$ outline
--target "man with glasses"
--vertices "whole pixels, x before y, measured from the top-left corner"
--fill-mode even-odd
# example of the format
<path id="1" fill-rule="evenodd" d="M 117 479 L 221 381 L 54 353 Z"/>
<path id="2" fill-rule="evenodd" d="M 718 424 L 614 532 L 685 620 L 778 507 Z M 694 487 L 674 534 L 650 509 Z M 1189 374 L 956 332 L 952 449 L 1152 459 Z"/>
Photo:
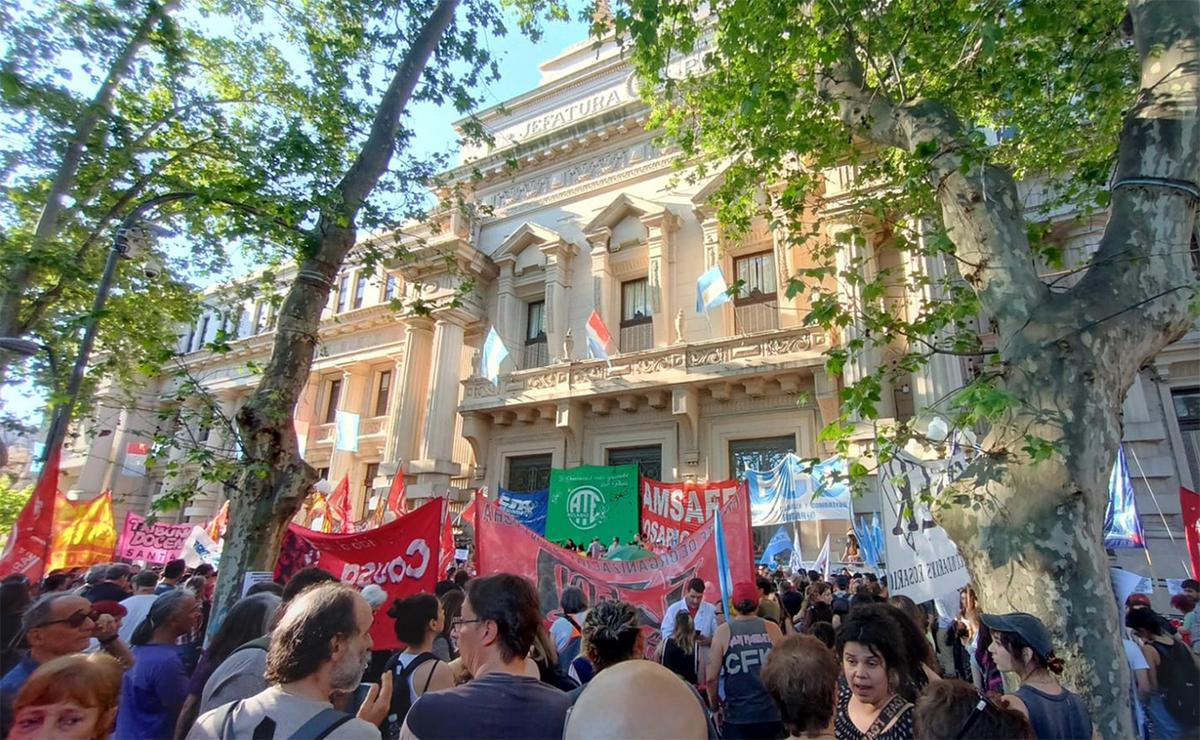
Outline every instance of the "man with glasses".
<path id="1" fill-rule="evenodd" d="M 525 674 L 525 660 L 542 619 L 537 592 L 528 580 L 510 573 L 469 580 L 460 617 L 452 622 L 463 664 L 472 677 L 468 683 L 455 688 L 423 694 L 413 703 L 399 737 L 432 740 L 439 738 L 560 738 L 571 699 L 568 694 Z"/>
<path id="2" fill-rule="evenodd" d="M 22 629 L 29 647 L 28 654 L 0 680 L 0 708 L 5 718 L 11 716 L 7 710 L 21 688 L 39 665 L 57 657 L 84 651 L 93 637 L 97 638 L 102 647 L 111 652 L 117 640 L 117 624 L 110 616 L 101 617 L 86 598 L 68 593 L 51 593 L 41 597 L 30 606 L 22 620 Z M 121 645 L 118 651 L 128 655 L 128 649 Z M 0 736 L 5 736 L 7 728 L 0 728 Z"/>

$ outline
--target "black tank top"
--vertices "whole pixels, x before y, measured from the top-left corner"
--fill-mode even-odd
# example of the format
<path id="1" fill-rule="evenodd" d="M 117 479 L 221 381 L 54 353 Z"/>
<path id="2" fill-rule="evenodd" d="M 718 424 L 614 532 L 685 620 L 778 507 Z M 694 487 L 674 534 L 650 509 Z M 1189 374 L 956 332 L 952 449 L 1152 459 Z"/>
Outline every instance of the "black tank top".
<path id="1" fill-rule="evenodd" d="M 766 629 L 766 621 L 761 618 L 755 617 L 746 619 L 737 618 L 730 621 L 730 643 L 722 662 L 722 675 L 726 707 L 726 722 L 741 724 L 781 721 L 777 708 L 760 680 L 760 674 L 772 646 L 770 636 Z"/>

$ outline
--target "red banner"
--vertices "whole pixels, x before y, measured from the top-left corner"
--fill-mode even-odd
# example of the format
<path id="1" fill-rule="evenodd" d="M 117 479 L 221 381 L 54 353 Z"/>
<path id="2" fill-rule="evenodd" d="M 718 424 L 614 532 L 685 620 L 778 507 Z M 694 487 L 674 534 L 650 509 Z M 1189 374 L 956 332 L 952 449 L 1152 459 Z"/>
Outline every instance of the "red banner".
<path id="1" fill-rule="evenodd" d="M 1200 494 L 1187 488 L 1181 487 L 1180 492 L 1181 510 L 1190 562 L 1192 578 L 1200 579 Z"/>
<path id="2" fill-rule="evenodd" d="M 687 582 L 695 576 L 706 581 L 706 599 L 715 602 L 720 600 L 718 571 L 713 521 L 708 522 L 671 552 L 658 557 L 629 561 L 614 561 L 586 558 L 557 546 L 528 529 L 493 503 L 477 498 L 476 554 L 481 575 L 507 572 L 527 577 L 537 586 L 543 612 L 548 620 L 558 616 L 561 591 L 568 586 L 581 587 L 590 604 L 607 597 L 629 601 L 639 608 L 643 625 L 647 628 L 647 648 L 651 651 L 666 608 L 683 597 Z M 751 579 L 753 575 L 752 541 L 748 500 L 745 494 L 731 498 L 723 510 L 726 542 L 734 582 Z"/>
<path id="3" fill-rule="evenodd" d="M 746 491 L 745 483 L 734 480 L 704 483 L 687 482 L 667 483 L 642 477 L 640 481 L 641 505 L 641 531 L 654 544 L 674 546 L 687 536 L 693 535 L 713 517 L 718 507 L 725 505 L 736 493 Z"/>
<path id="4" fill-rule="evenodd" d="M 331 573 L 342 581 L 359 589 L 373 583 L 380 586 L 388 595 L 389 601 L 423 592 L 433 593 L 439 577 L 439 543 L 446 499 L 437 498 L 393 522 L 364 532 L 349 534 L 324 534 L 292 524 L 285 535 L 275 573 L 277 579 L 285 579 L 300 568 L 315 565 Z M 393 619 L 386 616 L 387 605 L 376 614 L 371 634 L 376 650 L 389 650 L 401 647 L 394 633 Z"/>
<path id="5" fill-rule="evenodd" d="M 75 503 L 60 495 L 56 497 L 54 520 L 54 531 L 48 566 L 49 570 L 88 566 L 93 564 L 110 562 L 113 558 L 117 539 L 114 523 L 111 492 L 107 490 L 91 501 Z"/>
<path id="6" fill-rule="evenodd" d="M 19 514 L 13 526 L 0 559 L 0 576 L 23 574 L 33 583 L 38 583 L 45 571 L 50 541 L 53 535 L 53 521 L 58 479 L 61 448 L 52 451 L 37 486 Z"/>

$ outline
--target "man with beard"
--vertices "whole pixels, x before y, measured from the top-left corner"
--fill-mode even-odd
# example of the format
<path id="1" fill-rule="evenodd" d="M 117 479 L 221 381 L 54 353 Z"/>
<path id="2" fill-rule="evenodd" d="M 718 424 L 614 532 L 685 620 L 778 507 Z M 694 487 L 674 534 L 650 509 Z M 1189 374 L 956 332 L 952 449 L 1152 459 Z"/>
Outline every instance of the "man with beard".
<path id="1" fill-rule="evenodd" d="M 368 603 L 354 588 L 338 583 L 327 583 L 310 588 L 296 598 L 272 634 L 266 669 L 267 689 L 247 699 L 226 704 L 201 716 L 187 736 L 189 740 L 223 740 L 243 737 L 266 738 L 323 737 L 332 740 L 381 737 L 377 726 L 386 716 L 391 695 L 391 675 L 385 674 L 382 688 L 372 684 L 356 718 L 332 707 L 330 697 L 357 689 L 373 644 L 369 633 L 374 615 Z"/>

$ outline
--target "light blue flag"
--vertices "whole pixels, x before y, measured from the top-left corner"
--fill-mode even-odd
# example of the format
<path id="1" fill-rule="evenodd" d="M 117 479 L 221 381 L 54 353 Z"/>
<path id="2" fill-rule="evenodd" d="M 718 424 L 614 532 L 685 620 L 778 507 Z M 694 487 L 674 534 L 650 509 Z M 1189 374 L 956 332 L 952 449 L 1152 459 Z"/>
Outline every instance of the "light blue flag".
<path id="1" fill-rule="evenodd" d="M 792 550 L 789 561 L 789 568 L 793 574 L 807 571 L 808 565 L 804 562 L 801 550 L 798 534 L 793 525 L 793 533 Z"/>
<path id="2" fill-rule="evenodd" d="M 869 532 L 871 537 L 874 554 L 877 564 L 883 562 L 885 557 L 885 544 L 882 530 L 877 513 L 872 513 L 871 523 Z"/>
<path id="3" fill-rule="evenodd" d="M 501 365 L 508 356 L 509 352 L 493 325 L 489 331 L 484 344 L 481 359 L 480 374 L 494 384 L 498 384 Z"/>
<path id="4" fill-rule="evenodd" d="M 759 562 L 764 565 L 775 566 L 775 556 L 788 552 L 792 550 L 792 544 L 789 540 L 787 531 L 785 526 L 780 526 L 766 546 Z"/>
<path id="5" fill-rule="evenodd" d="M 718 575 L 722 609 L 727 621 L 731 619 L 730 604 L 732 596 L 732 574 L 725 539 L 721 512 L 719 508 L 714 515 L 714 533 Z"/>
<path id="6" fill-rule="evenodd" d="M 1135 495 L 1123 448 L 1119 447 L 1116 461 L 1110 475 L 1109 498 L 1106 510 L 1104 532 L 1104 544 L 1107 549 L 1145 548 L 1145 539 L 1136 506 Z"/>
<path id="7" fill-rule="evenodd" d="M 335 412 L 336 450 L 354 452 L 359 452 L 359 425 L 360 419 L 359 414 L 339 410 Z"/>
<path id="8" fill-rule="evenodd" d="M 696 311 L 699 315 L 710 309 L 721 305 L 729 301 L 728 288 L 719 265 L 714 265 L 699 276 L 697 280 L 697 290 Z"/>

